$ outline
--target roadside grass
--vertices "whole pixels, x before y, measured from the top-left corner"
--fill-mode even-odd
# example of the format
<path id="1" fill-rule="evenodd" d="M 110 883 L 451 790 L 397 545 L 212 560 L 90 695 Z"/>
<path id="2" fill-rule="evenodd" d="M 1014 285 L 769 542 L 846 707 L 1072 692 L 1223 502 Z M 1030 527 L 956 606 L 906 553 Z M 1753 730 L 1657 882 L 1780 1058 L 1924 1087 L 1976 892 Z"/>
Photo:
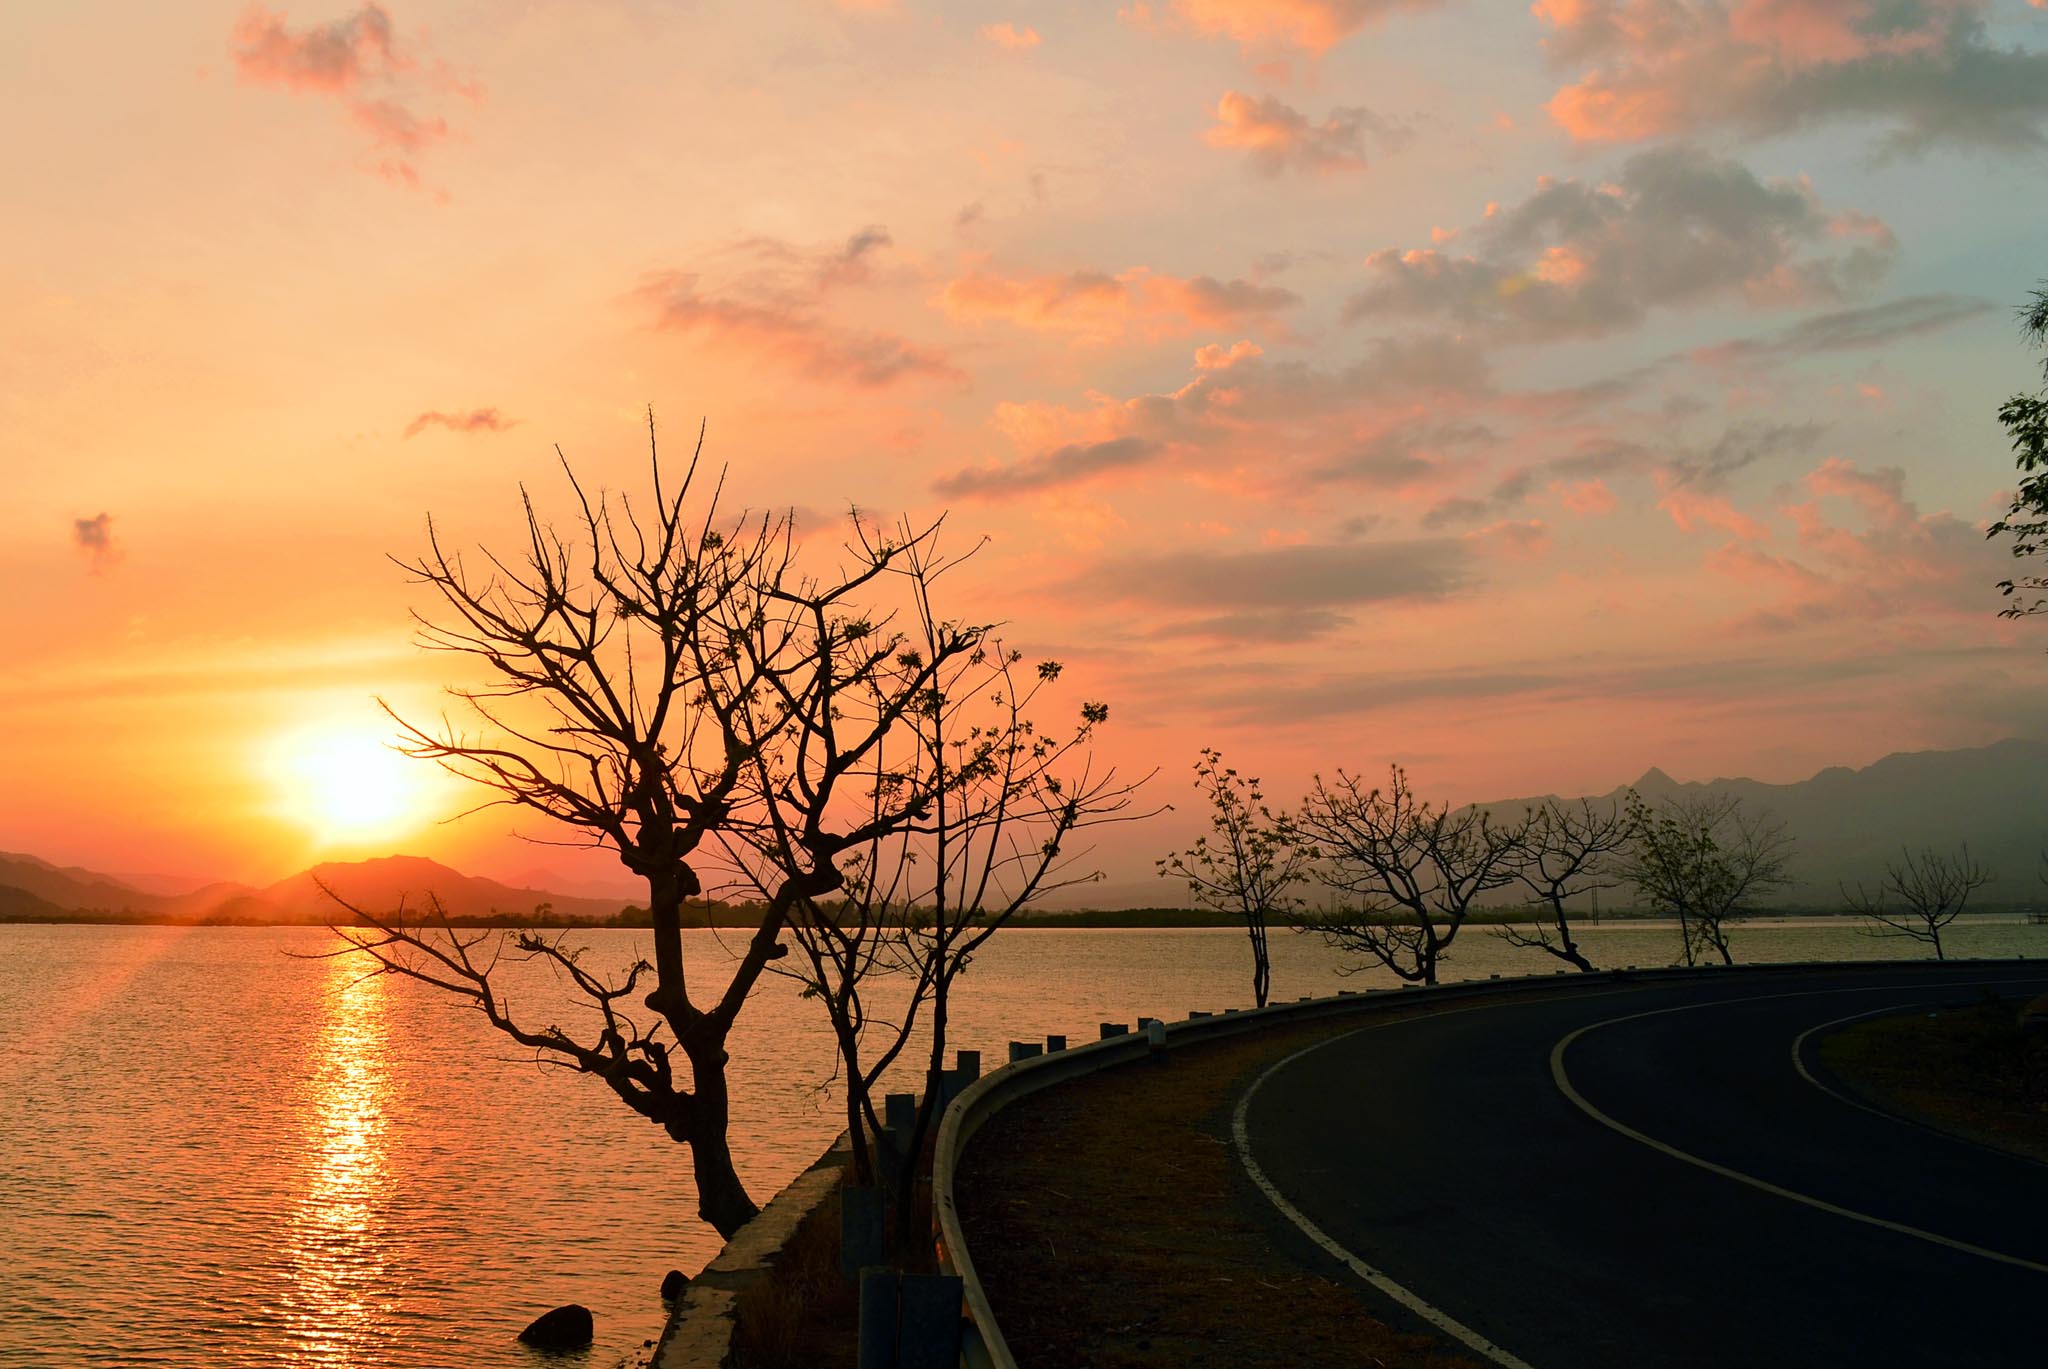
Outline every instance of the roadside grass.
<path id="1" fill-rule="evenodd" d="M 1272 1213 L 1238 1166 L 1228 1139 L 1231 1108 L 1259 1069 L 1302 1045 L 1356 1028 L 1356 1020 L 1340 1020 L 1176 1049 L 1160 1064 L 1135 1064 L 1076 1079 L 1038 1095 L 979 1133 L 968 1147 L 958 1192 L 968 1245 L 1006 1339 L 1020 1363 L 1074 1369 L 1239 1369 L 1260 1365 L 1376 1366 L 1380 1369 L 1477 1369 L 1427 1336 L 1397 1331 L 1378 1320 L 1360 1288 L 1328 1278 L 1275 1248 Z"/>
<path id="2" fill-rule="evenodd" d="M 805 1217 L 775 1260 L 770 1274 L 739 1293 L 734 1306 L 734 1369 L 804 1369 L 824 1365 L 853 1365 L 856 1357 L 858 1330 L 857 1292 L 841 1275 L 839 1267 L 839 1196 L 836 1190 Z"/>
<path id="3" fill-rule="evenodd" d="M 2048 1030 L 2023 1031 L 2017 1023 L 2021 1004 L 1987 995 L 1983 1002 L 1967 1006 L 1873 1018 L 1851 1024 L 1824 1037 L 1817 1050 L 1822 1066 L 1872 1104 L 1969 1139 L 2048 1163 Z"/>
<path id="4" fill-rule="evenodd" d="M 735 1300 L 732 1369 L 817 1369 L 821 1366 L 853 1366 L 857 1357 L 859 1330 L 858 1286 L 842 1276 L 840 1265 L 840 1214 L 842 1189 L 836 1189 L 798 1224 L 790 1239 L 776 1255 L 768 1275 L 743 1290 Z M 899 1231 L 893 1201 L 884 1208 L 890 1267 L 927 1274 L 935 1270 L 929 1182 L 920 1182 L 914 1194 L 908 1231 Z"/>

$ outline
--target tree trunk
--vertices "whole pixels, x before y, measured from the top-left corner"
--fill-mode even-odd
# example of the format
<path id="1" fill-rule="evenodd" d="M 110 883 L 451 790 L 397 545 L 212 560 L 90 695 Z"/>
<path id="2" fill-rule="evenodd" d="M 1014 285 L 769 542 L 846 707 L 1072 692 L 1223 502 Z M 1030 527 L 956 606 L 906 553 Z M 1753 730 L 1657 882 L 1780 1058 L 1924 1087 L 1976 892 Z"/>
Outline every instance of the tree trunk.
<path id="1" fill-rule="evenodd" d="M 853 1155 L 853 1183 L 857 1186 L 872 1186 L 875 1182 L 875 1171 L 862 1109 L 868 1100 L 868 1089 L 860 1064 L 858 1042 L 846 1028 L 841 1018 L 835 1014 L 833 1026 L 838 1037 L 842 1069 L 846 1082 L 844 1101 L 848 1135 Z"/>
<path id="2" fill-rule="evenodd" d="M 698 1195 L 700 1216 L 728 1240 L 760 1210 L 748 1195 L 733 1165 L 729 1142 L 729 1101 L 726 1073 L 727 1057 L 721 1031 L 714 1035 L 702 1028 L 682 1043 L 693 1070 L 688 1143 Z"/>
<path id="3" fill-rule="evenodd" d="M 1253 951 L 1255 1007 L 1260 1008 L 1267 1006 L 1270 988 L 1270 966 L 1266 930 L 1257 914 L 1248 916 L 1247 928 Z"/>

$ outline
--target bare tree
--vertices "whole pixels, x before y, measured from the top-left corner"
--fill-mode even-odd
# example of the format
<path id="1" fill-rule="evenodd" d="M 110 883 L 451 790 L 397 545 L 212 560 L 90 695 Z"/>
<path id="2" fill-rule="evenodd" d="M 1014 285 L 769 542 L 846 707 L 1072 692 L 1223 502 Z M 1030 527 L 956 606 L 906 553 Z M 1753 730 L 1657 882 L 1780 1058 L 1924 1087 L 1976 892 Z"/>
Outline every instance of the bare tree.
<path id="1" fill-rule="evenodd" d="M 1185 879 L 1191 897 L 1201 905 L 1240 916 L 1252 946 L 1255 1005 L 1263 1008 L 1268 1002 L 1270 986 L 1268 931 L 1273 914 L 1300 906 L 1300 900 L 1289 891 L 1305 880 L 1313 855 L 1286 813 L 1275 814 L 1266 803 L 1258 780 L 1223 765 L 1220 751 L 1204 747 L 1195 765 L 1196 785 L 1210 804 L 1210 832 L 1198 836 L 1192 846 L 1156 861 L 1160 875 Z"/>
<path id="2" fill-rule="evenodd" d="M 1925 848 L 1917 852 L 1903 848 L 1899 862 L 1887 862 L 1884 875 L 1873 891 L 1858 884 L 1853 894 L 1844 886 L 1842 894 L 1850 910 L 1871 919 L 1870 935 L 1907 937 L 1931 945 L 1937 959 L 1945 959 L 1940 933 L 1962 913 L 1971 894 L 1992 882 L 1992 875 L 1970 855 L 1966 843 L 1953 854 Z"/>
<path id="3" fill-rule="evenodd" d="M 1730 923 L 1752 912 L 1759 896 L 1790 883 L 1786 870 L 1792 843 L 1778 820 L 1745 812 L 1739 797 L 1706 795 L 1679 798 L 1654 809 L 1632 790 L 1625 801 L 1629 840 L 1619 870 L 1653 908 L 1678 919 L 1685 964 L 1694 965 L 1710 950 L 1725 964 L 1733 964 L 1729 943 Z"/>
<path id="4" fill-rule="evenodd" d="M 1514 876 L 1530 893 L 1538 919 L 1527 927 L 1506 924 L 1497 934 L 1511 946 L 1540 949 L 1588 973 L 1595 968 L 1580 949 L 1571 929 L 1570 901 L 1621 884 L 1613 858 L 1629 844 L 1630 828 L 1627 817 L 1613 802 L 1602 808 L 1585 798 L 1570 806 L 1552 798 L 1530 812 L 1523 830 L 1523 846 Z"/>
<path id="5" fill-rule="evenodd" d="M 819 718 L 890 716 L 887 736 L 867 756 L 859 780 L 863 844 L 844 855 L 845 880 L 832 904 L 808 906 L 788 924 L 803 960 L 788 969 L 827 1010 L 846 1083 L 845 1107 L 862 1178 L 876 1171 L 863 1132 L 881 1130 L 872 1100 L 879 1081 L 904 1055 L 920 1025 L 926 1033 L 923 1096 L 913 1133 L 899 1156 L 898 1193 L 908 1198 L 908 1178 L 938 1102 L 953 987 L 980 948 L 1024 908 L 1058 889 L 1098 877 L 1080 870 L 1067 842 L 1079 830 L 1127 818 L 1134 786 L 1090 767 L 1086 749 L 1109 712 L 1101 703 L 1086 702 L 1069 730 L 1042 729 L 1031 715 L 1040 695 L 1064 673 L 1058 662 L 1028 663 L 982 628 L 939 618 L 930 593 L 943 567 L 922 542 L 905 551 L 902 568 L 910 591 L 909 630 L 890 633 L 893 666 L 854 683 Z M 734 856 L 758 889 L 772 888 L 806 864 L 808 804 L 788 802 L 824 754 L 799 748 L 784 753 L 779 776 L 765 753 L 759 763 L 763 788 L 777 795 Z M 873 989 L 892 978 L 900 989 L 879 1009 Z M 897 707 L 906 690 L 915 691 L 909 707 Z"/>
<path id="6" fill-rule="evenodd" d="M 1315 877 L 1350 904 L 1315 917 L 1310 924 L 1334 946 L 1365 953 L 1406 981 L 1434 984 L 1448 949 L 1480 896 L 1512 883 L 1522 848 L 1523 827 L 1497 827 L 1481 808 L 1455 810 L 1415 798 L 1403 768 L 1394 765 L 1386 788 L 1365 789 L 1357 778 L 1340 771 L 1331 784 L 1318 777 L 1295 822 L 1313 844 L 1318 861 Z"/>
<path id="7" fill-rule="evenodd" d="M 477 732 L 400 722 L 408 754 L 435 761 L 487 791 L 481 807 L 506 804 L 547 818 L 559 844 L 610 849 L 648 888 L 654 956 L 607 974 L 591 969 L 583 949 L 537 936 L 468 937 L 355 908 L 362 925 L 337 930 L 382 973 L 402 974 L 467 999 L 496 1028 L 549 1062 L 602 1079 L 622 1101 L 689 1149 L 701 1217 L 728 1236 L 757 1211 L 731 1161 L 727 1039 L 762 973 L 787 951 L 780 934 L 792 909 L 831 893 L 843 880 L 835 859 L 910 817 L 914 804 L 842 815 L 840 791 L 953 659 L 976 650 L 965 638 L 916 666 L 904 666 L 886 635 L 873 633 L 861 603 L 884 574 L 908 574 L 913 552 L 928 545 L 936 525 L 884 543 L 863 538 L 848 548 L 850 568 L 820 580 L 799 571 L 794 527 L 787 515 L 724 515 L 717 481 L 699 480 L 702 434 L 679 483 L 663 471 L 649 414 L 650 503 L 587 491 L 563 460 L 577 510 L 570 537 L 543 520 L 522 488 L 526 542 L 516 558 L 482 552 L 475 571 L 430 528 L 428 553 L 405 566 L 440 599 L 438 615 L 417 614 L 423 646 L 467 658 L 488 683 L 449 690 Z M 701 894 L 730 832 L 769 827 L 771 811 L 804 813 L 792 829 L 803 859 L 788 862 L 764 894 L 759 925 L 728 969 L 694 980 L 681 927 L 684 902 Z M 491 977 L 505 955 L 546 960 L 594 1015 L 587 1031 L 521 1019 Z M 832 717 L 832 700 L 888 673 L 891 702 L 854 721 Z M 794 753 L 808 762 L 794 778 L 782 759 Z"/>

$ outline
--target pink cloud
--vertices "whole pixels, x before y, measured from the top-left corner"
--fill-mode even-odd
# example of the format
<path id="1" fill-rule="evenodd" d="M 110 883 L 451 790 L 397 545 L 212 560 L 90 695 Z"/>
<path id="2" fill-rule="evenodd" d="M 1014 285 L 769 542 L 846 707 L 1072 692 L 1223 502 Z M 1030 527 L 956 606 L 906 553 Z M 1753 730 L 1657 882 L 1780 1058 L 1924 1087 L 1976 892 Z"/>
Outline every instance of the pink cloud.
<path id="1" fill-rule="evenodd" d="M 843 295 L 874 284 L 892 238 L 884 225 L 867 225 L 832 247 L 809 247 L 766 236 L 742 238 L 699 254 L 690 267 L 647 274 L 632 295 L 651 310 L 656 328 L 692 334 L 764 356 L 813 379 L 860 388 L 883 388 L 910 379 L 961 381 L 965 377 L 940 350 L 889 332 L 846 325 L 835 319 Z"/>
<path id="2" fill-rule="evenodd" d="M 1997 45 L 1986 32 L 1991 0 L 1921 0 L 1911 5 L 1864 0 L 1540 0 L 1531 9 L 1552 31 L 1546 45 L 1554 61 L 1578 74 L 1548 104 L 1553 119 L 1576 139 L 1630 143 L 1726 126 L 1754 134 L 1780 132 L 1836 118 L 1874 118 L 1891 125 L 1890 144 L 1915 149 L 1946 141 L 2012 147 L 2041 145 L 2048 108 L 2048 52 Z"/>
<path id="3" fill-rule="evenodd" d="M 292 33 L 283 16 L 253 5 L 235 24 L 233 38 L 235 64 L 245 79 L 291 90 L 336 93 L 351 91 L 368 79 L 391 76 L 409 69 L 413 64 L 398 53 L 388 12 L 381 5 L 369 4 L 350 17 Z"/>
<path id="4" fill-rule="evenodd" d="M 1036 30 L 1029 27 L 1021 27 L 1009 22 L 985 24 L 979 31 L 981 37 L 994 45 L 1012 50 L 1026 50 L 1038 47 L 1042 39 Z"/>
<path id="5" fill-rule="evenodd" d="M 1434 7 L 1441 0 L 1174 0 L 1173 9 L 1180 21 L 1204 35 L 1228 38 L 1246 48 L 1295 47 L 1318 55 L 1369 25 L 1396 12 Z M 1153 22 L 1153 13 L 1148 5 L 1137 5 L 1125 13 L 1129 19 L 1142 24 Z"/>
<path id="6" fill-rule="evenodd" d="M 713 296 L 701 291 L 696 275 L 665 271 L 648 277 L 635 294 L 654 309 L 657 328 L 696 335 L 767 356 L 813 379 L 860 388 L 882 388 L 906 379 L 962 380 L 963 376 L 943 354 L 889 333 L 840 328 L 791 301 Z"/>
<path id="7" fill-rule="evenodd" d="M 1320 124 L 1273 96 L 1255 97 L 1233 90 L 1222 95 L 1216 110 L 1217 123 L 1204 134 L 1204 141 L 1212 147 L 1244 151 L 1255 168 L 1273 177 L 1291 169 L 1315 173 L 1327 173 L 1362 170 L 1368 165 L 1367 142 L 1373 142 L 1377 150 L 1390 151 L 1408 142 L 1409 130 L 1360 107 L 1337 108 Z"/>
<path id="8" fill-rule="evenodd" d="M 1665 511 L 1680 530 L 1688 533 L 1704 529 L 1721 531 L 1741 541 L 1752 542 L 1768 540 L 1771 534 L 1763 524 L 1736 509 L 1727 498 L 1706 494 L 1681 486 L 1666 492 L 1657 507 Z"/>
<path id="9" fill-rule="evenodd" d="M 1181 278 L 1136 266 L 1113 276 L 1091 270 L 1037 277 L 1009 277 L 974 269 L 946 284 L 939 301 L 956 317 L 999 319 L 1026 328 L 1075 334 L 1096 341 L 1109 341 L 1134 333 L 1151 338 L 1265 318 L 1299 303 L 1299 297 L 1282 288 L 1238 279 L 1223 282 L 1208 276 Z"/>
<path id="10" fill-rule="evenodd" d="M 518 420 L 506 419 L 496 407 L 475 409 L 465 412 L 425 411 L 416 416 L 403 430 L 402 438 L 409 439 L 431 427 L 441 427 L 454 432 L 501 432 L 517 425 Z"/>
<path id="11" fill-rule="evenodd" d="M 1759 306 L 1838 301 L 1868 289 L 1888 272 L 1898 244 L 1884 223 L 1865 214 L 1828 210 L 1804 181 L 1760 178 L 1742 164 L 1695 148 L 1673 145 L 1632 156 L 1613 183 L 1541 177 L 1530 197 L 1512 206 L 1489 205 L 1485 217 L 1467 231 L 1470 251 L 1387 248 L 1371 253 L 1364 262 L 1369 284 L 1346 304 L 1349 319 L 1417 313 L 1488 325 L 1516 337 L 1597 336 L 1641 323 L 1653 309 L 1737 296 Z"/>
<path id="12" fill-rule="evenodd" d="M 1709 554 L 1705 563 L 1713 571 L 1733 580 L 1795 594 L 1801 598 L 1813 598 L 1828 589 L 1830 582 L 1823 576 L 1789 559 L 1774 556 L 1750 544 L 1730 541 Z"/>
<path id="13" fill-rule="evenodd" d="M 231 54 L 242 80 L 301 94 L 334 98 L 341 103 L 351 122 L 368 136 L 377 174 L 414 189 L 422 184 L 416 157 L 452 134 L 447 119 L 415 108 L 426 93 L 455 94 L 474 100 L 481 97 L 480 87 L 456 74 L 445 62 L 435 61 L 424 76 L 415 60 L 400 51 L 390 14 L 373 2 L 346 18 L 293 31 L 283 15 L 254 5 L 236 22 L 231 35 Z"/>
<path id="14" fill-rule="evenodd" d="M 1603 479 L 1593 479 L 1557 487 L 1557 496 L 1561 505 L 1570 511 L 1585 516 L 1603 516 L 1613 512 L 1617 504 L 1615 496 Z"/>
<path id="15" fill-rule="evenodd" d="M 1547 527 L 1540 519 L 1502 520 L 1465 534 L 1466 538 L 1509 558 L 1520 560 L 1536 560 L 1548 555 L 1552 545 Z"/>

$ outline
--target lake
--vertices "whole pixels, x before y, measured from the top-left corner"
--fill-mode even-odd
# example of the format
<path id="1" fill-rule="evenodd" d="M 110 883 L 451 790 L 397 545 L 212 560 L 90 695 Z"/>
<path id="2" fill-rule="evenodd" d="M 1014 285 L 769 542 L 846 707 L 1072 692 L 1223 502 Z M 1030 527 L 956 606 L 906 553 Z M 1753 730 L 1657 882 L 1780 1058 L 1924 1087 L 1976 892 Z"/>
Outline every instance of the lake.
<path id="1" fill-rule="evenodd" d="M 663 1316 L 656 1289 L 670 1267 L 695 1272 L 720 1244 L 695 1218 L 685 1153 L 593 1081 L 536 1065 L 475 1015 L 413 982 L 365 978 L 352 958 L 309 958 L 338 944 L 325 929 L 137 928 L 0 926 L 0 1358 L 13 1369 L 94 1362 L 173 1366 L 498 1366 L 546 1363 L 512 1338 L 537 1313 L 571 1300 L 593 1308 L 599 1336 L 587 1362 L 602 1366 L 656 1332 Z M 1011 929 L 988 945 L 957 992 L 954 1041 L 999 1064 L 1006 1040 L 1059 1032 L 1092 1041 L 1098 1022 L 1249 1004 L 1249 959 L 1242 934 L 1228 930 Z M 742 1174 L 759 1202 L 809 1164 L 841 1129 L 829 1032 L 790 980 L 768 979 L 733 1036 L 734 1146 Z M 1904 958 L 1924 948 L 1860 935 L 1848 921 L 1743 923 L 1734 946 L 1743 961 Z M 1277 933 L 1273 939 L 1275 999 L 1393 983 L 1385 974 L 1343 975 L 1343 959 L 1313 938 Z M 1601 965 L 1669 963 L 1677 945 L 1669 925 L 1612 923 L 1584 928 L 1585 950 Z M 1951 954 L 2048 956 L 2048 927 L 1972 918 L 1950 930 Z M 1556 963 L 1468 927 L 1454 947 L 1447 977 L 1540 972 Z M 588 932 L 594 966 L 646 954 L 645 932 Z M 546 1020 L 561 1000 L 544 974 L 516 982 L 513 1002 Z M 687 933 L 693 965 L 727 960 L 717 932 Z"/>

